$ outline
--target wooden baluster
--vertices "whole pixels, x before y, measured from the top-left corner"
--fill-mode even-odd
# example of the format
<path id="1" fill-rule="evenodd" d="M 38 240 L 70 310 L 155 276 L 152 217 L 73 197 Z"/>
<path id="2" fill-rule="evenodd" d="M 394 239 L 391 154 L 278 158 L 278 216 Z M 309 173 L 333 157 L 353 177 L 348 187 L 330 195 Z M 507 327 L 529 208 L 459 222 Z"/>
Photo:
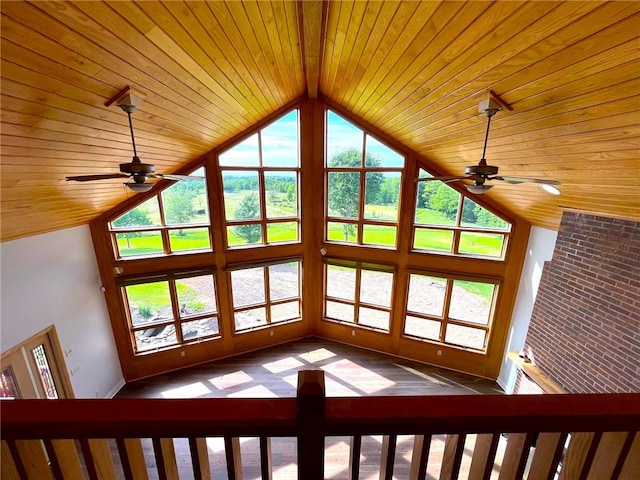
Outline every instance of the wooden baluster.
<path id="1" fill-rule="evenodd" d="M 422 480 L 426 477 L 427 464 L 431 442 L 431 435 L 415 435 L 414 440 L 412 455 L 409 478 L 411 480 Z"/>
<path id="2" fill-rule="evenodd" d="M 533 433 L 526 434 L 524 433 L 509 433 L 504 458 L 500 471 L 499 480 L 514 480 L 522 478 L 534 436 Z"/>
<path id="3" fill-rule="evenodd" d="M 539 434 L 536 444 L 535 452 L 530 467 L 528 479 L 533 480 L 544 480 L 548 479 L 551 473 L 556 471 L 562 455 L 567 437 L 567 433 L 545 433 Z"/>
<path id="4" fill-rule="evenodd" d="M 602 437 L 598 446 L 590 469 L 588 473 L 587 480 L 596 480 L 606 478 L 611 478 L 621 452 L 628 436 L 627 432 L 607 432 L 602 434 Z"/>
<path id="5" fill-rule="evenodd" d="M 211 475 L 206 438 L 189 438 L 189 442 L 193 467 L 194 469 L 194 476 L 196 479 L 207 480 L 211 480 Z"/>
<path id="6" fill-rule="evenodd" d="M 381 450 L 381 459 L 380 472 L 379 476 L 380 480 L 392 480 L 397 440 L 397 435 L 384 435 Z"/>
<path id="7" fill-rule="evenodd" d="M 178 478 L 177 463 L 176 464 L 175 452 L 172 438 L 154 438 L 152 439 L 156 461 L 156 465 L 159 473 L 160 480 L 172 480 Z"/>
<path id="8" fill-rule="evenodd" d="M 479 480 L 488 479 L 493 468 L 497 448 L 500 436 L 499 432 L 494 434 L 478 434 L 477 433 L 469 472 L 469 480 Z"/>
<path id="9" fill-rule="evenodd" d="M 299 431 L 298 444 L 298 477 L 307 480 L 322 480 L 324 476 L 324 460 L 325 440 L 323 428 L 325 397 L 324 371 L 320 370 L 298 371 L 298 381 L 297 396 Z"/>
<path id="10" fill-rule="evenodd" d="M 45 440 L 45 445 L 47 449 L 56 478 L 66 479 L 71 478 L 83 478 L 83 472 L 76 444 L 74 440 Z"/>
<path id="11" fill-rule="evenodd" d="M 26 473 L 21 476 L 19 471 L 19 467 L 17 466 L 10 448 L 8 442 L 2 439 L 1 444 L 1 465 L 0 472 L 2 473 L 2 477 L 6 480 L 18 480 L 25 477 Z"/>
<path id="12" fill-rule="evenodd" d="M 243 476 L 242 469 L 242 461 L 239 437 L 234 437 L 224 436 L 225 446 L 225 452 L 228 476 L 229 480 L 242 480 Z"/>
<path id="13" fill-rule="evenodd" d="M 362 439 L 361 435 L 351 436 L 350 441 L 349 464 L 349 480 L 358 480 L 359 476 Z"/>
<path id="14" fill-rule="evenodd" d="M 272 480 L 272 458 L 271 441 L 271 437 L 261 436 L 259 440 L 260 450 L 261 474 L 261 478 L 264 480 Z"/>
<path id="15" fill-rule="evenodd" d="M 628 452 L 620 474 L 617 480 L 636 480 L 638 472 L 640 472 L 640 432 L 635 432 L 635 437 Z"/>
<path id="16" fill-rule="evenodd" d="M 116 440 L 123 470 L 126 480 L 148 480 L 148 474 L 141 439 L 137 438 L 132 438 L 124 439 L 120 438 Z"/>
<path id="17" fill-rule="evenodd" d="M 17 440 L 15 443 L 28 478 L 34 478 L 46 480 L 53 478 L 44 446 L 41 440 Z"/>
<path id="18" fill-rule="evenodd" d="M 448 434 L 446 438 L 443 454 L 443 460 L 440 475 L 440 480 L 453 480 L 458 478 L 462 457 L 464 450 L 465 434 Z"/>
<path id="19" fill-rule="evenodd" d="M 560 473 L 560 480 L 567 480 L 580 478 L 581 473 L 589 452 L 595 434 L 590 432 L 579 432 L 577 433 L 572 433 L 565 457 L 562 463 L 562 469 Z"/>

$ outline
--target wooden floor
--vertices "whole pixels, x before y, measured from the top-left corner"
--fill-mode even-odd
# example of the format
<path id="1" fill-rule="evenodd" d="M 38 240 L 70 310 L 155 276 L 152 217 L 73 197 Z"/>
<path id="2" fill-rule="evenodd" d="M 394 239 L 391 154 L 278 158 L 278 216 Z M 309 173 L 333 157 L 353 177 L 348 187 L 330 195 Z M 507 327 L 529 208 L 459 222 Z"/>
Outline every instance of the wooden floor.
<path id="1" fill-rule="evenodd" d="M 247 397 L 252 398 L 294 397 L 298 371 L 305 369 L 321 369 L 325 371 L 327 396 L 452 395 L 502 394 L 502 390 L 495 382 L 333 342 L 317 339 L 306 339 L 190 368 L 130 383 L 117 394 L 116 398 L 196 398 Z M 296 439 L 274 438 L 272 442 L 273 479 L 297 479 L 296 458 Z M 349 437 L 331 437 L 326 443 L 325 479 L 348 479 Z M 382 436 L 363 437 L 360 479 L 378 479 L 379 472 Z M 243 479 L 260 479 L 259 443 L 257 438 L 242 438 Z M 413 436 L 398 437 L 394 478 L 401 479 L 408 478 Z M 222 439 L 210 438 L 208 442 L 213 478 L 226 478 L 225 459 Z M 445 438 L 434 438 L 434 447 L 430 453 L 427 479 L 438 478 Z M 193 478 L 186 440 L 176 439 L 175 444 L 181 478 Z M 148 451 L 150 470 L 153 478 L 153 454 L 150 440 L 144 449 Z M 461 474 L 468 468 L 469 459 L 464 459 Z M 467 440 L 470 446 L 475 440 L 471 435 Z"/>

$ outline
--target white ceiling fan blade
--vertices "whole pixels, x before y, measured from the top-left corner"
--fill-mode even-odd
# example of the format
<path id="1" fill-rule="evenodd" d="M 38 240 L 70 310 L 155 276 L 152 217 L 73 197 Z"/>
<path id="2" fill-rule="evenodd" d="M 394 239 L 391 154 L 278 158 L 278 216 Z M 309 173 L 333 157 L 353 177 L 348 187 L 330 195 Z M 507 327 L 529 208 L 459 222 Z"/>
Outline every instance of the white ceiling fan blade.
<path id="1" fill-rule="evenodd" d="M 155 178 L 159 178 L 169 180 L 174 180 L 178 181 L 183 180 L 201 180 L 206 177 L 200 176 L 187 175 L 169 174 L 151 174 L 146 176 L 148 177 Z"/>
<path id="2" fill-rule="evenodd" d="M 559 181 L 554 180 L 542 179 L 523 177 L 499 176 L 494 176 L 496 177 L 491 177 L 487 180 L 494 180 L 503 181 L 507 183 L 513 184 L 526 183 L 534 183 L 552 185 L 562 185 Z"/>

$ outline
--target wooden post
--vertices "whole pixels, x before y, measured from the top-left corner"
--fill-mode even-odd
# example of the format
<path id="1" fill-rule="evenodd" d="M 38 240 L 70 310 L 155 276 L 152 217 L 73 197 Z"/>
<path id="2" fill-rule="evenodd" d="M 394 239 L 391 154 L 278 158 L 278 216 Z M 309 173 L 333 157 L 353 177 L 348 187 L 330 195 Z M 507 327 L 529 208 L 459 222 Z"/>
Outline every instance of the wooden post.
<path id="1" fill-rule="evenodd" d="M 323 425 L 325 410 L 325 393 L 324 370 L 305 370 L 298 372 L 297 404 L 299 428 L 298 445 L 298 478 L 309 480 L 322 480 L 324 476 L 324 462 L 325 438 Z"/>

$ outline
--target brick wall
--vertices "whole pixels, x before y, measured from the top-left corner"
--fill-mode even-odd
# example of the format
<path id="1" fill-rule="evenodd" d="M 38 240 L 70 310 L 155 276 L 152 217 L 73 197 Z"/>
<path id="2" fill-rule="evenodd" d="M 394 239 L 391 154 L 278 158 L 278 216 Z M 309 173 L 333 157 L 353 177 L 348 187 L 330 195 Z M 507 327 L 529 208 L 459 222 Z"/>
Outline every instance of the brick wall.
<path id="1" fill-rule="evenodd" d="M 552 260 L 545 265 L 540 284 L 525 345 L 525 351 L 537 365 L 571 393 L 622 392 L 640 392 L 640 223 L 630 221 L 564 212 Z M 529 393 L 522 382 L 517 382 L 515 393 Z"/>

